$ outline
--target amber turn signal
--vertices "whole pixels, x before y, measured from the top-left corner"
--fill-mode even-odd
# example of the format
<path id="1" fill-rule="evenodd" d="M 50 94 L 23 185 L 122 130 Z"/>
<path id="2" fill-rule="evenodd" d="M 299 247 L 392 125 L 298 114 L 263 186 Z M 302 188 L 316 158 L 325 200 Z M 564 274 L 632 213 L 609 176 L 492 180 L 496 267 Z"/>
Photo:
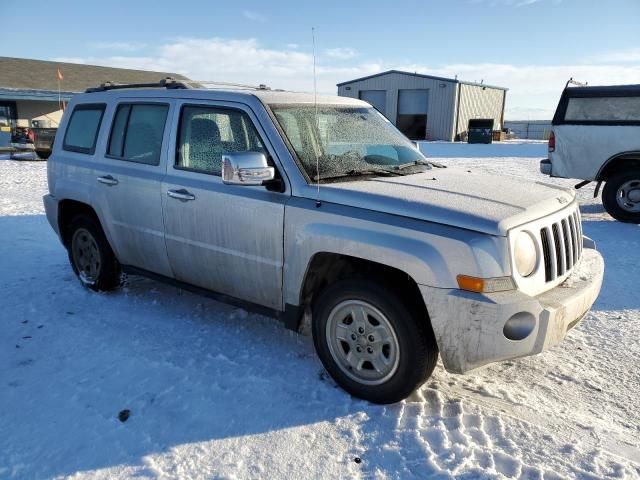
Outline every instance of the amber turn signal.
<path id="1" fill-rule="evenodd" d="M 481 278 L 464 275 L 458 275 L 457 278 L 458 285 L 460 289 L 477 293 L 490 293 L 515 289 L 515 285 L 512 277 Z"/>
<path id="2" fill-rule="evenodd" d="M 473 277 L 464 275 L 458 275 L 457 280 L 459 287 L 464 290 L 480 293 L 484 291 L 484 280 L 480 278 Z"/>

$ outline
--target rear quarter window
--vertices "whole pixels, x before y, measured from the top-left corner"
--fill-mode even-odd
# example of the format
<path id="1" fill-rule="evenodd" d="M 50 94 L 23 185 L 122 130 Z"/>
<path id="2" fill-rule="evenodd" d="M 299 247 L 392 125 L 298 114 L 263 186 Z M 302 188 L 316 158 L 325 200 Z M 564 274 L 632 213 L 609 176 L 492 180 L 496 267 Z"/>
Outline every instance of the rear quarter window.
<path id="1" fill-rule="evenodd" d="M 84 105 L 78 105 L 74 108 L 67 126 L 63 142 L 63 149 L 65 150 L 88 154 L 94 154 L 98 135 L 105 108 L 105 104 L 86 104 Z"/>
<path id="2" fill-rule="evenodd" d="M 569 98 L 564 118 L 565 122 L 582 122 L 586 123 L 590 122 L 635 123 L 640 122 L 640 96 L 635 97 L 621 96 L 616 97 L 581 97 Z"/>

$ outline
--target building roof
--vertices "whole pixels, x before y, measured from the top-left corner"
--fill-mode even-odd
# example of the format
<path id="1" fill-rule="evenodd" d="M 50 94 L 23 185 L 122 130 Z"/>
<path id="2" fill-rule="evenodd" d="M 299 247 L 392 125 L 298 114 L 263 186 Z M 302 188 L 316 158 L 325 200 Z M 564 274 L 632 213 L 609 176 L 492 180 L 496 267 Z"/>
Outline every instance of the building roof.
<path id="1" fill-rule="evenodd" d="M 417 77 L 424 78 L 446 82 L 461 84 L 465 85 L 480 86 L 495 89 L 504 90 L 508 90 L 508 88 L 485 84 L 483 83 L 470 82 L 447 78 L 417 73 L 415 72 L 409 72 L 397 70 L 390 70 L 344 82 L 342 82 L 337 84 L 338 87 L 356 82 L 373 78 L 390 74 L 398 74 Z"/>
<path id="2" fill-rule="evenodd" d="M 6 57 L 0 57 L 0 89 L 9 90 L 57 92 L 59 88 L 57 74 L 58 67 L 64 77 L 60 84 L 60 89 L 65 92 L 83 92 L 88 88 L 97 86 L 108 81 L 119 83 L 148 83 L 157 82 L 166 77 L 172 77 L 178 80 L 190 80 L 184 76 L 174 73 L 115 68 L 81 64 Z"/>
<path id="3" fill-rule="evenodd" d="M 0 88 L 0 100 L 19 101 L 19 100 L 40 101 L 53 101 L 53 102 L 61 100 L 68 101 L 76 92 L 42 90 L 20 89 L 12 89 Z"/>

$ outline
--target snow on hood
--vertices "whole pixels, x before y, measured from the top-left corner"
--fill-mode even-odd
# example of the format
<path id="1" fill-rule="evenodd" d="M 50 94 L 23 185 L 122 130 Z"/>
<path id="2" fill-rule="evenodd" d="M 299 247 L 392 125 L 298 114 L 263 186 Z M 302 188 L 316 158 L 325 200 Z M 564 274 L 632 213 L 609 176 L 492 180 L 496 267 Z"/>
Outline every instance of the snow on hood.
<path id="1" fill-rule="evenodd" d="M 422 173 L 393 177 L 381 177 L 365 180 L 324 184 L 321 189 L 321 197 L 325 201 L 449 225 L 494 235 L 504 236 L 509 229 L 558 211 L 575 200 L 575 191 L 540 182 L 530 182 L 506 176 L 499 176 L 454 168 L 434 169 Z"/>

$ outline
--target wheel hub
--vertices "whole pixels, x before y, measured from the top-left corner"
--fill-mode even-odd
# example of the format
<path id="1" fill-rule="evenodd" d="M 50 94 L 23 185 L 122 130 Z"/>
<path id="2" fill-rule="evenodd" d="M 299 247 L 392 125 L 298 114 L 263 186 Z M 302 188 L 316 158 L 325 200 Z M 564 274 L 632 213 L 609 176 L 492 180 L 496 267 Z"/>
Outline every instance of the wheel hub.
<path id="1" fill-rule="evenodd" d="M 640 212 L 640 179 L 638 180 L 631 180 L 624 183 L 618 188 L 616 200 L 620 208 L 633 213 Z"/>
<path id="2" fill-rule="evenodd" d="M 334 359 L 342 371 L 351 378 L 361 383 L 373 385 L 382 383 L 392 376 L 397 369 L 399 360 L 399 351 L 398 340 L 392 325 L 385 315 L 374 306 L 360 300 L 348 300 L 336 306 L 330 314 L 327 323 L 327 340 L 330 351 Z"/>
<path id="3" fill-rule="evenodd" d="M 627 196 L 629 200 L 630 201 L 636 203 L 640 202 L 640 188 L 636 188 L 634 189 L 629 191 Z"/>
<path id="4" fill-rule="evenodd" d="M 100 272 L 101 264 L 101 255 L 96 241 L 91 233 L 84 228 L 80 228 L 73 233 L 71 245 L 71 250 L 73 261 L 82 282 L 91 285 L 97 281 Z"/>

